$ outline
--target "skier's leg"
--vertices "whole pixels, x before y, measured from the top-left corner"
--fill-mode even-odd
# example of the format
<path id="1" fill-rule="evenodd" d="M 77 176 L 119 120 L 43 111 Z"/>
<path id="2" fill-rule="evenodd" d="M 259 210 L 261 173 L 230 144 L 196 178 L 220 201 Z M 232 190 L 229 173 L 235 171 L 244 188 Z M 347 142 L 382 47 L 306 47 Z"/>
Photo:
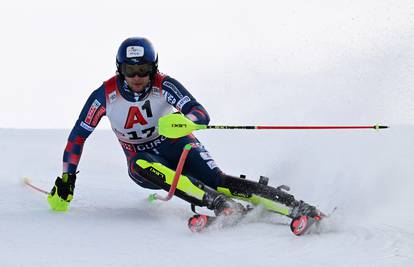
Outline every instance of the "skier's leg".
<path id="1" fill-rule="evenodd" d="M 288 193 L 281 188 L 277 188 L 269 186 L 266 184 L 245 179 L 231 176 L 222 173 L 221 178 L 221 183 L 216 190 L 230 197 L 244 200 L 256 205 L 264 205 L 266 209 L 294 218 L 300 215 L 308 215 L 313 217 L 319 214 L 316 208 L 302 201 L 295 200 L 294 196 Z"/>
<path id="2" fill-rule="evenodd" d="M 194 141 L 192 138 L 186 138 L 177 143 L 180 139 L 172 140 L 166 140 L 160 145 L 155 148 L 144 151 L 136 151 L 123 146 L 125 155 L 128 163 L 128 172 L 133 181 L 143 187 L 151 189 L 162 189 L 169 191 L 175 172 L 174 170 L 177 165 L 183 149 L 185 145 Z M 175 192 L 175 195 L 197 206 L 206 206 L 211 209 L 215 210 L 221 202 L 220 199 L 228 199 L 225 195 L 217 192 L 195 179 L 183 175 L 181 176 Z"/>
<path id="3" fill-rule="evenodd" d="M 296 212 L 292 212 L 299 202 L 290 194 L 279 188 L 270 187 L 263 183 L 260 183 L 245 179 L 235 177 L 224 174 L 217 165 L 204 146 L 195 138 L 187 137 L 178 139 L 174 145 L 182 147 L 186 144 L 191 142 L 196 144 L 191 150 L 187 157 L 183 173 L 190 177 L 194 177 L 205 184 L 221 193 L 231 198 L 236 198 L 247 201 L 255 205 L 262 204 L 268 209 L 288 216 Z M 176 147 L 173 151 L 181 151 L 182 149 Z"/>
<path id="4" fill-rule="evenodd" d="M 150 189 L 162 189 L 162 187 L 161 187 L 142 176 L 139 172 L 137 172 L 135 167 L 136 163 L 137 160 L 142 159 L 140 160 L 145 160 L 151 162 L 158 162 L 166 166 L 169 166 L 169 163 L 164 159 L 163 158 L 156 155 L 148 152 L 143 151 L 138 153 L 137 153 L 130 157 L 128 157 L 128 173 L 131 179 L 137 184 L 142 187 Z"/>
<path id="5" fill-rule="evenodd" d="M 278 202 L 288 206 L 291 206 L 295 200 L 293 196 L 279 188 L 275 188 L 259 182 L 257 182 L 243 178 L 236 177 L 221 173 L 221 183 L 218 187 L 218 191 L 226 191 L 230 195 L 237 197 L 243 197 L 248 199 L 253 195 L 258 195 Z"/>
<path id="6" fill-rule="evenodd" d="M 222 193 L 216 191 L 218 185 L 221 184 L 221 171 L 216 165 L 214 161 L 205 148 L 196 138 L 191 135 L 177 139 L 167 139 L 155 149 L 133 153 L 129 151 L 125 151 L 129 164 L 129 174 L 134 181 L 141 186 L 152 189 L 162 189 L 169 191 L 175 173 L 175 169 L 185 145 L 192 143 L 193 145 L 187 157 L 183 170 L 183 174 L 180 178 L 175 195 L 197 206 L 206 206 L 218 213 L 227 208 L 233 206 L 237 212 L 241 207 L 234 202 L 230 200 Z"/>
<path id="7" fill-rule="evenodd" d="M 243 207 L 228 199 L 224 194 L 220 193 L 197 180 L 182 174 L 179 179 L 175 193 L 176 196 L 196 206 L 205 206 L 208 208 L 213 210 L 216 214 L 220 214 L 223 212 L 229 214 L 235 211 L 237 212 L 241 212 Z M 169 190 L 175 175 L 175 171 L 158 162 L 151 162 L 139 158 L 134 166 L 134 170 L 139 176 L 144 178 L 145 180 L 154 185 L 167 191 Z"/>
<path id="8" fill-rule="evenodd" d="M 169 141 L 168 145 L 165 145 L 159 150 L 172 160 L 177 160 L 179 157 L 178 151 L 180 154 L 185 145 L 191 143 L 192 147 L 187 157 L 183 170 L 183 174 L 187 176 L 193 183 L 199 187 L 205 187 L 210 189 L 210 191 L 216 191 L 219 184 L 221 184 L 222 172 L 206 149 L 204 145 L 200 143 L 198 139 L 191 135 Z M 240 211 L 243 207 L 239 204 L 229 199 L 227 205 L 234 207 L 235 211 Z M 165 150 L 166 146 L 168 150 Z"/>
<path id="9" fill-rule="evenodd" d="M 183 170 L 183 174 L 193 177 L 209 187 L 216 189 L 221 182 L 221 174 L 222 172 L 204 146 L 194 137 L 192 135 L 173 140 L 166 140 L 159 150 L 162 155 L 171 162 L 175 162 L 174 169 L 177 164 L 183 149 L 186 144 L 192 143 L 193 145 L 187 157 Z"/>
<path id="10" fill-rule="evenodd" d="M 244 200 L 256 205 L 263 204 L 267 209 L 289 216 L 291 213 L 292 208 L 295 204 L 295 200 L 293 196 L 280 189 L 267 186 L 256 182 L 238 178 L 223 174 L 223 173 L 203 145 L 195 138 L 187 135 L 186 137 L 170 141 L 159 150 L 172 160 L 176 160 L 179 156 L 177 152 L 181 153 L 182 149 L 186 144 L 191 143 L 197 144 L 190 150 L 182 173 L 190 177 L 194 177 L 198 180 L 192 179 L 195 184 L 202 182 L 206 185 L 231 198 L 236 198 Z"/>

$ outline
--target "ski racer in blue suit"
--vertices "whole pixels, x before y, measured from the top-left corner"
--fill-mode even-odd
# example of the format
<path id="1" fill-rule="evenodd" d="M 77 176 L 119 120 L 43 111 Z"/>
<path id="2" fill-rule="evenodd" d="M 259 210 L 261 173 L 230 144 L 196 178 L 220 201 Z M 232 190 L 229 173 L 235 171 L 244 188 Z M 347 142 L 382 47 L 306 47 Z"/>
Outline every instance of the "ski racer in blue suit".
<path id="1" fill-rule="evenodd" d="M 159 185 L 139 173 L 136 163 L 137 159 L 143 159 L 153 162 L 158 162 L 172 169 L 176 167 L 183 148 L 186 144 L 193 143 L 193 147 L 188 155 L 183 173 L 190 177 L 194 181 L 199 180 L 207 187 L 214 189 L 221 183 L 222 176 L 221 171 L 202 144 L 192 135 L 176 139 L 170 139 L 158 134 L 157 129 L 157 122 L 160 117 L 177 111 L 198 124 L 208 124 L 210 119 L 206 110 L 188 91 L 185 87 L 176 80 L 158 71 L 158 56 L 149 40 L 141 37 L 133 37 L 125 40 L 119 48 L 116 59 L 117 67 L 117 74 L 105 82 L 89 96 L 69 136 L 63 157 L 63 172 L 62 177 L 58 177 L 48 199 L 53 210 L 66 210 L 73 196 L 77 170 L 85 141 L 95 129 L 103 116 L 108 116 L 112 128 L 120 143 L 126 156 L 129 176 L 140 186 L 151 189 L 160 189 Z M 211 202 L 222 202 L 226 200 L 222 194 L 216 194 L 212 191 Z M 212 203 L 204 203 L 213 208 Z"/>
<path id="2" fill-rule="evenodd" d="M 95 129 L 104 115 L 108 117 L 113 131 L 118 139 L 126 156 L 129 175 L 135 183 L 145 188 L 169 190 L 170 185 L 161 177 L 145 171 L 137 162 L 141 160 L 159 163 L 173 171 L 176 167 L 185 144 L 193 143 L 193 147 L 189 153 L 182 173 L 191 181 L 190 189 L 182 188 L 176 192 L 177 196 L 195 205 L 208 207 L 218 214 L 225 212 L 227 214 L 244 212 L 244 208 L 230 199 L 229 195 L 243 197 L 249 200 L 253 193 L 270 198 L 276 198 L 279 202 L 291 207 L 295 200 L 291 195 L 281 193 L 276 196 L 273 191 L 261 184 L 243 179 L 229 176 L 222 172 L 203 145 L 192 134 L 176 139 L 170 139 L 158 134 L 157 127 L 158 119 L 163 116 L 178 111 L 197 124 L 208 124 L 210 119 L 206 110 L 189 92 L 183 85 L 173 78 L 158 71 L 158 56 L 149 40 L 141 37 L 133 37 L 125 40 L 120 46 L 116 57 L 117 73 L 105 82 L 89 96 L 69 136 L 63 157 L 63 167 L 62 176 L 57 178 L 53 187 L 48 197 L 48 201 L 52 209 L 58 211 L 66 211 L 74 193 L 77 169 L 85 141 Z M 202 197 L 197 199 L 190 194 L 196 190 L 202 190 Z M 227 195 L 217 191 L 218 187 L 222 189 Z"/>

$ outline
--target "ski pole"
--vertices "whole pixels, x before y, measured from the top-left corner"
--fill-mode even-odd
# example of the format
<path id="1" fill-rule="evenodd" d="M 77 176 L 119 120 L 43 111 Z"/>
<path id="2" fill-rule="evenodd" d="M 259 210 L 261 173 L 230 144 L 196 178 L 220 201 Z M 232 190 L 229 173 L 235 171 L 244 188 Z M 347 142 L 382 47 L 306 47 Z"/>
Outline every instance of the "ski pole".
<path id="1" fill-rule="evenodd" d="M 38 187 L 34 185 L 30 182 L 29 178 L 25 178 L 27 177 L 23 178 L 23 183 L 35 190 L 41 193 L 48 195 L 49 193 L 49 192 Z"/>
<path id="2" fill-rule="evenodd" d="M 334 126 L 238 126 L 216 125 L 207 125 L 197 124 L 193 122 L 181 114 L 175 113 L 161 117 L 158 122 L 158 130 L 159 134 L 169 138 L 177 138 L 185 136 L 192 133 L 193 131 L 207 129 L 245 129 L 268 130 L 311 130 L 334 129 L 376 129 L 376 130 L 388 128 L 388 126 L 379 125 L 347 126 L 342 125 Z"/>
<path id="3" fill-rule="evenodd" d="M 150 195 L 149 197 L 149 201 L 159 200 L 166 201 L 170 200 L 174 194 L 180 177 L 182 172 L 183 167 L 186 160 L 187 156 L 193 145 L 191 144 L 187 144 L 183 149 L 182 153 L 180 157 L 172 183 L 170 187 L 170 189 L 167 195 L 163 197 L 155 193 Z"/>

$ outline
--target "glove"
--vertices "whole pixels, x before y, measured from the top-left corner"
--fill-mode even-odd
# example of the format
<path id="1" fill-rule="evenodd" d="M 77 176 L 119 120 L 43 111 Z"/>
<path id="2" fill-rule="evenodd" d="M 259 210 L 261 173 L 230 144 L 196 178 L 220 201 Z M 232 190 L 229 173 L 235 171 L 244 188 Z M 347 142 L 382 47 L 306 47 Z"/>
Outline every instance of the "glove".
<path id="1" fill-rule="evenodd" d="M 73 198 L 74 191 L 76 178 L 76 174 L 64 173 L 63 172 L 62 177 L 56 177 L 55 184 L 51 191 L 48 195 L 48 202 L 51 207 L 53 211 L 67 211 L 70 202 Z"/>

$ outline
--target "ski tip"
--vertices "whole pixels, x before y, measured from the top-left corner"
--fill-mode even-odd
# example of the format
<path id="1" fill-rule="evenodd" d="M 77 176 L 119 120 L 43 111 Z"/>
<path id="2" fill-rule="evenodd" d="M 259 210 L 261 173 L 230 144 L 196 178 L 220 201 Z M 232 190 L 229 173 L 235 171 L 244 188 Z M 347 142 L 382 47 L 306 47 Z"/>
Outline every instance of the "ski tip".
<path id="1" fill-rule="evenodd" d="M 330 213 L 326 214 L 325 213 L 323 217 L 328 217 L 326 218 L 330 217 L 333 213 L 335 213 L 338 208 L 339 207 L 335 206 Z"/>
<path id="2" fill-rule="evenodd" d="M 331 216 L 338 208 L 336 205 L 332 210 L 332 211 L 328 213 L 324 213 L 320 211 L 319 211 L 321 219 L 323 218 L 327 218 Z"/>

